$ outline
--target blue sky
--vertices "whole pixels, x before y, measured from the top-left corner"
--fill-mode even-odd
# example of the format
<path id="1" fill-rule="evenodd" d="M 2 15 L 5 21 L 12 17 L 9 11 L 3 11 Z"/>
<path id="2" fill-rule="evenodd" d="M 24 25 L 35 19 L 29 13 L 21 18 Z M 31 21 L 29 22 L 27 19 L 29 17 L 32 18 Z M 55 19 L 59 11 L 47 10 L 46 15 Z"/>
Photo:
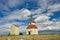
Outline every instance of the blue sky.
<path id="1" fill-rule="evenodd" d="M 9 31 L 10 30 L 9 28 L 10 28 L 10 27 L 12 24 L 18 24 L 20 27 L 21 28 L 21 32 L 22 30 L 25 30 L 26 27 L 28 26 L 29 19 L 31 14 L 32 14 L 35 21 L 36 21 L 36 25 L 37 25 L 37 27 L 39 28 L 39 30 L 60 30 L 60 0 L 0 0 L 0 31 L 4 32 L 3 31 Z M 5 28 L 5 29 L 4 28 Z M 3 29 L 4 29 L 4 30 Z"/>

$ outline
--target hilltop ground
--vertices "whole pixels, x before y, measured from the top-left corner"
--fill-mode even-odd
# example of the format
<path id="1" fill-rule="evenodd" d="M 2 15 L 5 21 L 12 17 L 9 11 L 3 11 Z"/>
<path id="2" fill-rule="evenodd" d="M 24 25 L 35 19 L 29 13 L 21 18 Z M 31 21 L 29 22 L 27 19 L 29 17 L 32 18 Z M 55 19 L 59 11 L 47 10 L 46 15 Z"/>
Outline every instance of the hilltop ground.
<path id="1" fill-rule="evenodd" d="M 13 36 L 0 36 L 0 40 L 60 40 L 60 34 L 41 34 L 39 35 L 25 35 Z"/>

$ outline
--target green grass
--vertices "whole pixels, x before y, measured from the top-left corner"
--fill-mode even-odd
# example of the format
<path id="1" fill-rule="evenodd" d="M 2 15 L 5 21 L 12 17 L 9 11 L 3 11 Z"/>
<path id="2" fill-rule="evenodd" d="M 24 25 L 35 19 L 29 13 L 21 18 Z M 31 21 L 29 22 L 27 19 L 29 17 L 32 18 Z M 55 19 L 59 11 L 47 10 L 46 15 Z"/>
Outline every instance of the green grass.
<path id="1" fill-rule="evenodd" d="M 60 40 L 60 34 L 43 34 L 39 35 L 25 35 L 13 36 L 0 36 L 0 40 L 8 40 L 6 39 L 17 40 L 21 39 L 30 40 Z"/>

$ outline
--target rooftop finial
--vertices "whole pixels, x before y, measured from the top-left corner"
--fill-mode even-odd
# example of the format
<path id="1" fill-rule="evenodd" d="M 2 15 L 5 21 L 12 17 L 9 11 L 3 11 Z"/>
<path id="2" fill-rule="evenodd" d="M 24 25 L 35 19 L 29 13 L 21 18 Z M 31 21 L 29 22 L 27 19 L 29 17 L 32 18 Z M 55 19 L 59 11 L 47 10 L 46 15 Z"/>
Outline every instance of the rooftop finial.
<path id="1" fill-rule="evenodd" d="M 33 18 L 32 14 L 31 13 L 29 24 L 34 23 L 35 23 L 34 19 Z"/>

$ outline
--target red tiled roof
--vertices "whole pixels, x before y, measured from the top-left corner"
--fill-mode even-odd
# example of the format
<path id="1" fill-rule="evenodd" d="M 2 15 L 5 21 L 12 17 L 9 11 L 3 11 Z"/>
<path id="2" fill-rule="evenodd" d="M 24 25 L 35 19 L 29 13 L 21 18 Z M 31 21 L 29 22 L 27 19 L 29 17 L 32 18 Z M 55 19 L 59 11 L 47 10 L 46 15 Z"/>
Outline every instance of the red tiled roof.
<path id="1" fill-rule="evenodd" d="M 37 29 L 36 25 L 27 25 L 29 26 L 25 29 Z"/>

